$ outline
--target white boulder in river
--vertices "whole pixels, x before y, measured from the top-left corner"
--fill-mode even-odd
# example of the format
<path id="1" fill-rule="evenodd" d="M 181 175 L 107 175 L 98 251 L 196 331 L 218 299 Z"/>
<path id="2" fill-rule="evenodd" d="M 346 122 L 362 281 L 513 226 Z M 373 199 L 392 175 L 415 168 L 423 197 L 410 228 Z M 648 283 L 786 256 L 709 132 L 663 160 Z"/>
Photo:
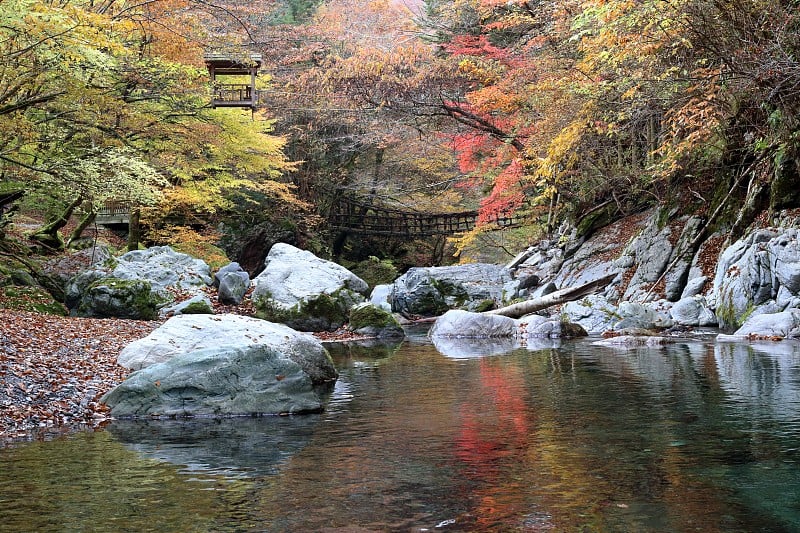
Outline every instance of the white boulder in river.
<path id="1" fill-rule="evenodd" d="M 172 318 L 146 338 L 136 341 L 124 349 L 119 358 L 121 366 L 140 369 L 102 398 L 111 409 L 111 415 L 119 417 L 186 416 L 234 416 L 312 412 L 322 410 L 322 404 L 314 386 L 336 380 L 337 373 L 328 352 L 313 336 L 295 331 L 285 326 L 253 318 L 234 315 L 180 315 Z"/>
<path id="2" fill-rule="evenodd" d="M 312 253 L 279 242 L 272 247 L 265 260 L 265 270 L 254 279 L 255 288 L 252 297 L 258 317 L 285 324 L 295 329 L 306 331 L 335 330 L 347 322 L 351 307 L 364 302 L 368 289 L 368 284 L 341 265 L 319 258 Z"/>

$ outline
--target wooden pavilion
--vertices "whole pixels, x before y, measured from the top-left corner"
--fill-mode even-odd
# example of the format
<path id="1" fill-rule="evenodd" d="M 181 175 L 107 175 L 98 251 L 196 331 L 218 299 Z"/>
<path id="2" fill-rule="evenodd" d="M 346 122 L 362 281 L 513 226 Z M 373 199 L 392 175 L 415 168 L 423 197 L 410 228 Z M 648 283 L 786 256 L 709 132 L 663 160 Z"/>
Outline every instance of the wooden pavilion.
<path id="1" fill-rule="evenodd" d="M 262 63 L 262 54 L 249 53 L 240 57 L 218 53 L 208 53 L 204 55 L 204 60 L 209 72 L 213 88 L 212 107 L 237 107 L 255 109 L 258 102 L 258 97 L 255 85 L 255 80 L 259 69 Z M 238 76 L 240 80 L 245 76 L 249 76 L 249 82 L 242 81 L 227 83 L 220 82 L 218 78 L 226 76 Z"/>

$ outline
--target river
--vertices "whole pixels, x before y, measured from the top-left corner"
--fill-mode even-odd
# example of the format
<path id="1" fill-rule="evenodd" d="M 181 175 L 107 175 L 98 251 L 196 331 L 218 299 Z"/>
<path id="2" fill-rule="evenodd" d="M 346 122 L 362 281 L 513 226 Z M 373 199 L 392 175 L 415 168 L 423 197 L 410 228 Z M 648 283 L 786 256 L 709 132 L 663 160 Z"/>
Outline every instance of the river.
<path id="1" fill-rule="evenodd" d="M 341 375 L 322 414 L 306 416 L 147 422 L 115 421 L 100 431 L 84 431 L 55 439 L 17 444 L 0 450 L 0 531 L 308 531 L 353 532 L 384 531 L 779 532 L 800 531 L 800 345 L 794 343 L 716 344 L 711 337 L 681 340 L 662 347 L 623 350 L 596 346 L 588 339 L 521 348 L 500 344 L 432 344 L 420 333 L 395 346 L 332 345 L 330 349 Z"/>

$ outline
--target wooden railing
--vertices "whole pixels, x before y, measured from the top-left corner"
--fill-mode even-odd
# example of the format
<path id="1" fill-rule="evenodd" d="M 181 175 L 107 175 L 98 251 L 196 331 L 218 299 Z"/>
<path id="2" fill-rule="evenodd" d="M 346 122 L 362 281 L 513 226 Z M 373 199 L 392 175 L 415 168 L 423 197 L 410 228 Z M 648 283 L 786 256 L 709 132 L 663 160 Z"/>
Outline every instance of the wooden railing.
<path id="1" fill-rule="evenodd" d="M 126 224 L 130 222 L 131 203 L 123 201 L 106 201 L 103 206 L 98 209 L 95 219 L 96 223 L 101 224 Z"/>
<path id="2" fill-rule="evenodd" d="M 359 234 L 407 237 L 423 237 L 439 235 L 450 235 L 473 230 L 479 217 L 477 211 L 431 214 L 405 211 L 368 204 L 350 199 L 340 198 L 330 217 L 331 225 L 337 229 L 352 231 Z M 490 221 L 501 227 L 514 226 L 518 222 L 511 216 L 499 216 Z"/>
<path id="3" fill-rule="evenodd" d="M 214 106 L 236 105 L 246 104 L 255 105 L 254 92 L 250 84 L 216 84 L 214 87 L 213 102 Z"/>

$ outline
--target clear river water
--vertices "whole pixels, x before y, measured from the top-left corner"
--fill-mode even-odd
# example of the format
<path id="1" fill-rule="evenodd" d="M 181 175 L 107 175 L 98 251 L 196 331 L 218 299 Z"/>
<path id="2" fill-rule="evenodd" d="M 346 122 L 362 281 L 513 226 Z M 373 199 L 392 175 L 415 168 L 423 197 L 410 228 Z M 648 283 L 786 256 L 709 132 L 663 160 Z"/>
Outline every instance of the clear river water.
<path id="1" fill-rule="evenodd" d="M 332 345 L 330 349 L 341 375 L 322 414 L 306 416 L 147 422 L 116 421 L 104 428 L 44 441 L 20 443 L 0 450 L 0 531 L 193 531 L 358 532 L 377 531 L 800 532 L 800 345 L 792 343 L 735 344 L 715 343 L 712 337 L 682 340 L 661 347 L 624 350 L 595 346 L 592 339 L 519 347 L 498 343 L 431 343 L 420 333 L 395 346 Z"/>

